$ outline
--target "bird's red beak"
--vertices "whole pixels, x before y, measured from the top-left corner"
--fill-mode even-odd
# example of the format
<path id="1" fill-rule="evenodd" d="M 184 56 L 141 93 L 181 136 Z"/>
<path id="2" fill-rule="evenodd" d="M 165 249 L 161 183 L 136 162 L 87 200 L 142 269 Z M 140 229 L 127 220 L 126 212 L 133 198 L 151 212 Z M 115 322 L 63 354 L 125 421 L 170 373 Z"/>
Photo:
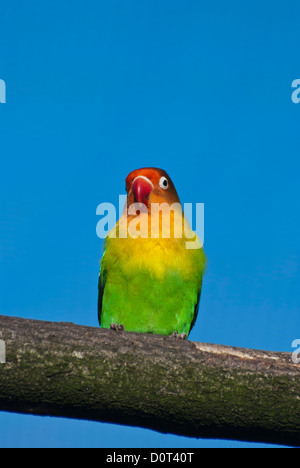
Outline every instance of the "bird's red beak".
<path id="1" fill-rule="evenodd" d="M 149 196 L 153 189 L 153 185 L 150 181 L 150 180 L 145 177 L 139 176 L 134 180 L 133 185 L 133 190 L 134 198 L 136 202 L 145 204 L 148 208 L 148 204 Z"/>

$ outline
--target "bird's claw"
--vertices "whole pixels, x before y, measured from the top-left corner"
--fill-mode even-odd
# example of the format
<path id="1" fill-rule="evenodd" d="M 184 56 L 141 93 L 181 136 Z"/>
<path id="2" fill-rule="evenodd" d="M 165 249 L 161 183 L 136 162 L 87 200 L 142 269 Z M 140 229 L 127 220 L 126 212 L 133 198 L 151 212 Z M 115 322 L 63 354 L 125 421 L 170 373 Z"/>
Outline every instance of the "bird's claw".
<path id="1" fill-rule="evenodd" d="M 117 331 L 123 331 L 125 330 L 123 325 L 121 324 L 118 325 L 114 323 L 113 322 L 110 326 L 110 329 Z"/>
<path id="2" fill-rule="evenodd" d="M 169 336 L 171 336 L 177 339 L 186 340 L 188 335 L 186 334 L 188 333 L 180 333 L 180 334 L 176 331 L 175 331 Z"/>

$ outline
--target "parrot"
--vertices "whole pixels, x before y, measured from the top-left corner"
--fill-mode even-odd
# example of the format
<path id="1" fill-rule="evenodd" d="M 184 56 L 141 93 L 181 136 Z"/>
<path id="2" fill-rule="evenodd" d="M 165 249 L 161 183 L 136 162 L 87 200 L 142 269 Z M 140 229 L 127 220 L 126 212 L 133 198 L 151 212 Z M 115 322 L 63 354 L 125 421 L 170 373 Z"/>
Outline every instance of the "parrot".
<path id="1" fill-rule="evenodd" d="M 135 332 L 177 336 L 186 340 L 195 323 L 198 313 L 203 277 L 206 266 L 206 258 L 201 241 L 191 228 L 183 212 L 179 197 L 171 179 L 165 170 L 152 167 L 146 167 L 130 172 L 126 179 L 126 187 L 127 197 L 123 213 L 114 227 L 105 238 L 100 267 L 98 287 L 98 315 L 99 323 L 102 328 Z M 169 216 L 165 218 L 162 210 L 157 209 L 163 206 Z M 178 228 L 182 228 L 183 234 L 178 236 Z M 190 242 L 194 243 L 193 248 L 187 248 Z M 159 215 L 154 223 L 154 213 Z M 166 235 L 162 235 L 165 228 Z M 169 219 L 169 227 L 166 220 Z"/>

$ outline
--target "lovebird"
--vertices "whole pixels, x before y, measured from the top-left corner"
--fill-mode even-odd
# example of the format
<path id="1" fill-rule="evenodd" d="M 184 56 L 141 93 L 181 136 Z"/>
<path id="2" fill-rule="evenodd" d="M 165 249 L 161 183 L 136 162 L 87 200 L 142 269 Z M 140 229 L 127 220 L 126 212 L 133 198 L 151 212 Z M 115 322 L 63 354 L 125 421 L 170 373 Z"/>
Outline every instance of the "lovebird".
<path id="1" fill-rule="evenodd" d="M 132 171 L 126 178 L 127 201 L 122 215 L 105 239 L 99 278 L 98 318 L 100 327 L 137 332 L 179 336 L 183 339 L 187 338 L 197 318 L 203 278 L 206 264 L 206 257 L 201 242 L 189 225 L 184 215 L 180 201 L 172 180 L 164 170 L 156 168 L 143 168 Z"/>

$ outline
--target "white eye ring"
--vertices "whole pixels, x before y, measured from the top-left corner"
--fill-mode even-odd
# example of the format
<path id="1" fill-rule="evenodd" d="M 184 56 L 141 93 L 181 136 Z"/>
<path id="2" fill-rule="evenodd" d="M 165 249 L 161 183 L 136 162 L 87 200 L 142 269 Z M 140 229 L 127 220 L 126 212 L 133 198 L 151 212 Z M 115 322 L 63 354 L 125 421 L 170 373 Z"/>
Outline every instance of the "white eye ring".
<path id="1" fill-rule="evenodd" d="M 162 189 L 166 190 L 168 188 L 169 184 L 168 180 L 167 178 L 163 176 L 164 177 L 161 177 L 159 181 L 159 185 Z"/>

